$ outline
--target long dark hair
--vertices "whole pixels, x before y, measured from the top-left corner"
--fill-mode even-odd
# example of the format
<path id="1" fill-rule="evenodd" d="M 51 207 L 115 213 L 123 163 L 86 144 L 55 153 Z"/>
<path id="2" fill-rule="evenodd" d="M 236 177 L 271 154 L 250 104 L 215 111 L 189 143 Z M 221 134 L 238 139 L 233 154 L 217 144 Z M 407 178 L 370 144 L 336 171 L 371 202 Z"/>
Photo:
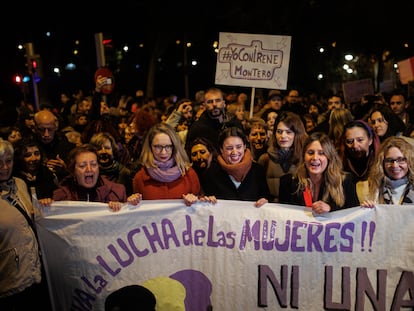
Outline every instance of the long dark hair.
<path id="1" fill-rule="evenodd" d="M 371 117 L 374 112 L 379 112 L 387 123 L 388 123 L 388 127 L 386 132 L 383 136 L 379 137 L 379 138 L 381 142 L 385 140 L 387 138 L 391 136 L 396 136 L 396 135 L 405 133 L 406 129 L 406 125 L 405 124 L 399 116 L 395 114 L 393 110 L 388 106 L 383 104 L 377 104 L 370 110 L 369 115 L 369 119 L 371 119 Z"/>
<path id="2" fill-rule="evenodd" d="M 223 147 L 223 144 L 225 140 L 229 137 L 240 137 L 242 140 L 244 145 L 247 146 L 248 146 L 248 138 L 244 131 L 238 127 L 234 126 L 233 127 L 229 127 L 222 130 L 219 134 L 218 141 L 220 148 Z"/>

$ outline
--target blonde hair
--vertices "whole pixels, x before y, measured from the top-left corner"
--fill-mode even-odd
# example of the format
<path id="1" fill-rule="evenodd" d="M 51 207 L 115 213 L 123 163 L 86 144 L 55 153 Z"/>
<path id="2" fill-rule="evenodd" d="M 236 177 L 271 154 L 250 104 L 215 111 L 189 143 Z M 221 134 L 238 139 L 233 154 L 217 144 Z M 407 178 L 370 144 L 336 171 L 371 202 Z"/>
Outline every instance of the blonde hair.
<path id="1" fill-rule="evenodd" d="M 141 153 L 139 159 L 139 163 L 145 167 L 150 168 L 156 168 L 157 166 L 154 160 L 154 156 L 152 150 L 152 142 L 154 138 L 157 134 L 163 133 L 169 136 L 173 146 L 172 155 L 176 163 L 180 170 L 183 176 L 191 166 L 191 163 L 187 154 L 183 146 L 179 137 L 174 128 L 167 124 L 162 122 L 158 123 L 151 127 L 145 137 L 143 144 Z"/>
<path id="2" fill-rule="evenodd" d="M 368 178 L 369 195 L 368 195 L 370 200 L 375 200 L 375 196 L 378 192 L 384 186 L 385 178 L 386 174 L 384 170 L 384 160 L 387 152 L 390 148 L 394 147 L 398 148 L 407 160 L 408 168 L 407 178 L 410 184 L 414 185 L 414 147 L 408 142 L 403 138 L 395 136 L 390 136 L 381 143 L 379 151 L 375 158 L 370 170 Z"/>
<path id="3" fill-rule="evenodd" d="M 328 164 L 323 174 L 325 188 L 325 192 L 322 197 L 322 201 L 327 201 L 330 197 L 338 206 L 342 207 L 345 202 L 345 194 L 343 190 L 343 184 L 346 174 L 342 168 L 342 163 L 333 143 L 327 134 L 320 132 L 311 133 L 307 138 L 304 145 L 300 162 L 298 166 L 297 173 L 298 180 L 299 182 L 297 192 L 304 191 L 308 186 L 311 187 L 311 185 L 306 167 L 304 161 L 304 157 L 310 144 L 316 141 L 319 141 L 322 147 L 324 153 L 328 160 Z"/>
<path id="4" fill-rule="evenodd" d="M 11 143 L 7 140 L 0 139 L 0 157 L 2 157 L 6 155 L 14 156 L 14 149 L 12 143 Z"/>

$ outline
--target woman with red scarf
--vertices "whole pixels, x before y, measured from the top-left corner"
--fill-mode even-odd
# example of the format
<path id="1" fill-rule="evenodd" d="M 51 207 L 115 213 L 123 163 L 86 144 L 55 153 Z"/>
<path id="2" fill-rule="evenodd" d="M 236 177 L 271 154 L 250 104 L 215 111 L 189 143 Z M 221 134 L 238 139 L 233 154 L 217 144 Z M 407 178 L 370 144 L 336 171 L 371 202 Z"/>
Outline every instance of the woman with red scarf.
<path id="1" fill-rule="evenodd" d="M 203 191 L 207 195 L 215 196 L 217 199 L 254 201 L 254 207 L 260 207 L 272 199 L 267 183 L 264 168 L 259 164 L 254 161 L 250 150 L 248 147 L 248 139 L 244 132 L 238 127 L 229 127 L 221 131 L 218 138 L 220 149 L 220 153 L 217 157 L 217 161 L 213 161 L 208 169 L 200 178 Z"/>

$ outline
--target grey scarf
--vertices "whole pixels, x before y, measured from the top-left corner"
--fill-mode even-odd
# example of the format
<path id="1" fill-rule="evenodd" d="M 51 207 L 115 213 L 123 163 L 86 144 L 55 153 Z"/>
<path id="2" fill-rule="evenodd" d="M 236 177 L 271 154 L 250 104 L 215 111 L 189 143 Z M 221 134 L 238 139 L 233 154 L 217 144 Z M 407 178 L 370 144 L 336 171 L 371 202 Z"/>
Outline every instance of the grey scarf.
<path id="1" fill-rule="evenodd" d="M 399 204 L 399 202 L 393 202 L 392 195 L 395 194 L 395 189 L 403 185 L 406 185 L 406 187 L 403 194 L 403 199 L 401 202 L 402 205 L 403 203 L 412 204 L 414 201 L 414 190 L 412 186 L 409 182 L 407 177 L 401 178 L 403 179 L 393 180 L 387 177 L 385 177 L 385 184 L 384 184 L 382 196 L 385 204 Z"/>

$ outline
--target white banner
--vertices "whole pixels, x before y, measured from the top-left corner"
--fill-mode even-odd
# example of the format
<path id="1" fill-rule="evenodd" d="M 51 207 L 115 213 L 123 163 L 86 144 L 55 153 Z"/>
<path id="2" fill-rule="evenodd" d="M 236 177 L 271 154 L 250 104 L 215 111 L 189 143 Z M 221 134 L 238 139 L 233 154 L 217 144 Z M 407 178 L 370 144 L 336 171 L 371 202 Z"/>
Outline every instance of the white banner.
<path id="1" fill-rule="evenodd" d="M 215 83 L 221 85 L 229 85 L 286 90 L 287 85 L 291 44 L 291 36 L 285 36 L 262 35 L 252 34 L 227 33 L 219 33 L 219 46 L 216 69 Z"/>
<path id="2" fill-rule="evenodd" d="M 126 206 L 118 213 L 109 211 L 106 204 L 77 202 L 55 202 L 43 217 L 36 220 L 55 310 L 104 310 L 104 302 L 108 294 L 121 287 L 133 284 L 143 285 L 153 292 L 157 300 L 157 311 L 207 311 L 210 304 L 214 311 L 295 310 L 399 310 L 414 307 L 414 225 L 414 206 L 382 205 L 374 209 L 354 208 L 316 217 L 308 208 L 278 204 L 267 204 L 260 208 L 253 208 L 253 202 L 219 200 L 216 205 L 202 203 L 188 208 L 179 200 L 145 201 L 137 207 Z"/>

